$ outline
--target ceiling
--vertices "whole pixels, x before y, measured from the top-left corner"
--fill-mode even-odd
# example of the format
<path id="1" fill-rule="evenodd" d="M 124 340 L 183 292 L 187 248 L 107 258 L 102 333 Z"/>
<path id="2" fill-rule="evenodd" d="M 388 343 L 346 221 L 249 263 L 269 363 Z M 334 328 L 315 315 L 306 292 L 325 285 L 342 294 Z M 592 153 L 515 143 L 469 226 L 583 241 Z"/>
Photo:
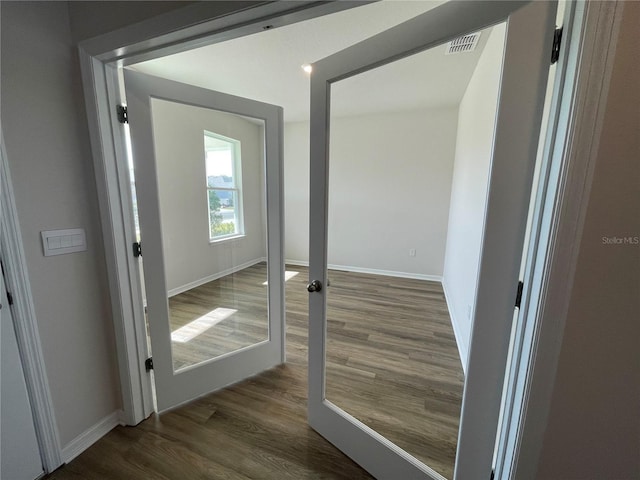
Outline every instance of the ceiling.
<path id="1" fill-rule="evenodd" d="M 361 5 L 355 8 L 243 37 L 140 63 L 130 67 L 138 71 L 173 80 L 282 106 L 286 122 L 303 121 L 309 118 L 309 75 L 302 70 L 301 66 L 318 60 L 429 10 L 444 2 L 423 0 L 415 1 L 390 0 Z M 453 55 L 444 55 L 445 45 L 437 47 L 337 83 L 332 88 L 332 114 L 336 116 L 356 115 L 376 112 L 448 106 L 459 104 L 488 36 L 488 31 L 483 31 L 475 51 Z"/>

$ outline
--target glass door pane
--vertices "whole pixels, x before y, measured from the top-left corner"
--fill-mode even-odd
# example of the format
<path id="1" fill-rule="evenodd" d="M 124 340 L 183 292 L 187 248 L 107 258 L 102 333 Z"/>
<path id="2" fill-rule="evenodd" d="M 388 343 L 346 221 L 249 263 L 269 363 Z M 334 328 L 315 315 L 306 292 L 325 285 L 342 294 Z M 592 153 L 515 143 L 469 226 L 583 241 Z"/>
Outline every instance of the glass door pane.
<path id="1" fill-rule="evenodd" d="M 264 131 L 264 121 L 211 109 L 158 99 L 151 99 L 151 107 L 166 280 L 173 364 L 174 370 L 180 370 L 265 341 L 269 339 L 267 267 Z"/>
<path id="2" fill-rule="evenodd" d="M 327 326 L 325 398 L 446 478 L 453 478 L 464 380 L 463 366 L 447 301 L 456 302 L 458 298 L 446 298 L 442 282 L 446 261 L 465 257 L 467 271 L 477 271 L 496 110 L 504 40 L 504 23 L 335 83 L 331 85 L 327 261 L 329 265 L 326 312 Z M 467 148 L 477 149 L 473 156 L 478 165 L 468 189 L 478 193 L 464 215 L 467 226 L 477 226 L 477 231 L 467 233 L 467 245 L 461 248 L 455 240 L 458 234 L 454 223 L 460 222 L 457 202 L 466 201 L 458 184 L 463 180 Z M 469 105 L 477 105 L 476 84 L 482 86 L 487 103 L 468 113 Z M 455 281 L 450 292 L 457 294 L 469 286 Z M 470 134 L 466 122 L 475 120 L 482 123 Z M 455 45 L 466 45 L 466 50 L 455 54 Z"/>

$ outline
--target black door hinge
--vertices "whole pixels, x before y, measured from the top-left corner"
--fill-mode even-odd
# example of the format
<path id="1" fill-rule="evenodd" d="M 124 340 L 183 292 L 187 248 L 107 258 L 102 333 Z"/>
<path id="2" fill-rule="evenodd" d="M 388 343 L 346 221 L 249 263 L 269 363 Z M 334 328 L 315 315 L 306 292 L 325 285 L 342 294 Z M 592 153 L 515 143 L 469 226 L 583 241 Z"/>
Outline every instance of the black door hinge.
<path id="1" fill-rule="evenodd" d="M 563 28 L 561 27 L 555 29 L 554 34 L 552 50 L 551 59 L 551 64 L 553 65 L 558 61 L 560 53 L 560 49 L 562 38 Z"/>
<path id="2" fill-rule="evenodd" d="M 516 308 L 520 309 L 523 291 L 523 287 L 524 285 L 522 281 L 519 281 L 518 284 L 515 305 Z"/>
<path id="3" fill-rule="evenodd" d="M 146 371 L 149 371 L 153 369 L 153 362 L 152 357 L 150 357 L 145 360 L 145 365 Z"/>
<path id="4" fill-rule="evenodd" d="M 134 242 L 132 246 L 133 254 L 135 258 L 142 256 L 141 243 L 142 242 Z"/>
<path id="5" fill-rule="evenodd" d="M 13 298 L 11 293 L 5 288 L 5 289 L 7 297 L 8 303 L 10 306 L 13 305 Z M 2 261 L 0 261 L 0 269 L 3 277 L 5 277 L 5 274 L 4 265 Z M 5 279 L 5 286 L 6 288 L 6 277 Z"/>
<path id="6" fill-rule="evenodd" d="M 494 480 L 495 476 L 495 469 L 492 469 L 490 477 L 490 480 Z"/>
<path id="7" fill-rule="evenodd" d="M 128 116 L 128 110 L 126 106 L 122 105 L 116 105 L 116 110 L 118 118 L 119 123 L 129 123 Z"/>

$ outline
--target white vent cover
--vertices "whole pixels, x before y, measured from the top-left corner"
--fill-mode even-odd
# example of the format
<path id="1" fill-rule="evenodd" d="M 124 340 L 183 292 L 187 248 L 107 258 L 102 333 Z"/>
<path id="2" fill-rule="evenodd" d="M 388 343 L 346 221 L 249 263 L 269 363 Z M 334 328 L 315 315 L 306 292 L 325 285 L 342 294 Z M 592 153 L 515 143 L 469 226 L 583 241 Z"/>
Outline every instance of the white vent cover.
<path id="1" fill-rule="evenodd" d="M 447 44 L 447 48 L 445 54 L 448 55 L 472 51 L 476 48 L 481 32 L 477 32 L 465 35 L 461 37 L 455 39 L 451 41 Z"/>

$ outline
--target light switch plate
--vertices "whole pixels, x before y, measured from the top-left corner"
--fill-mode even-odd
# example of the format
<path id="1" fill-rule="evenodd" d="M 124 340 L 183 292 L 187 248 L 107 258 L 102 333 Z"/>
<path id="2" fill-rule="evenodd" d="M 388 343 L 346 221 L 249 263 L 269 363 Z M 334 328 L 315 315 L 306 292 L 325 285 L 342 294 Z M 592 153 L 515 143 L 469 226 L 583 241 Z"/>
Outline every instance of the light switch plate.
<path id="1" fill-rule="evenodd" d="M 84 229 L 67 229 L 63 230 L 41 231 L 43 246 L 43 250 L 44 256 L 49 256 L 65 254 L 83 251 L 87 250 L 86 242 L 86 238 Z"/>

